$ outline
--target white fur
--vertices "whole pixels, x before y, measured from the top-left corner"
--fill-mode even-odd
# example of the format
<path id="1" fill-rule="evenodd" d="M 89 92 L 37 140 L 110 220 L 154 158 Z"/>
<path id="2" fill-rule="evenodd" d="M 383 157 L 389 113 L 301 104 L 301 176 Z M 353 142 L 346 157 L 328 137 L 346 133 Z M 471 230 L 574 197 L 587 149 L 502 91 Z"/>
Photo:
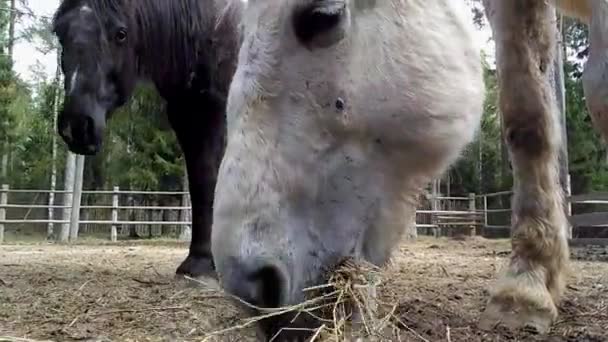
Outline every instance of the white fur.
<path id="1" fill-rule="evenodd" d="M 82 11 L 80 12 L 87 13 L 91 13 L 94 11 L 87 5 L 83 5 L 80 10 Z"/>
<path id="2" fill-rule="evenodd" d="M 479 125 L 484 95 L 479 47 L 472 40 L 473 27 L 461 3 L 453 0 L 377 0 L 374 6 L 357 7 L 354 1 L 348 1 L 351 20 L 347 22 L 347 37 L 332 47 L 309 50 L 297 41 L 289 29 L 292 10 L 309 0 L 250 1 L 243 20 L 245 32 L 237 69 L 232 82 L 227 106 L 228 134 L 226 152 L 219 171 L 214 208 L 212 250 L 220 275 L 231 270 L 230 260 L 251 260 L 267 254 L 293 263 L 293 295 L 316 274 L 310 268 L 326 262 L 319 251 L 318 260 L 310 260 L 306 250 L 324 251 L 318 243 L 298 236 L 304 231 L 318 232 L 323 245 L 339 255 L 351 247 L 356 255 L 378 264 L 385 262 L 414 214 L 417 191 L 430 179 L 442 173 L 472 139 Z M 340 113 L 334 105 L 339 98 L 344 100 L 347 108 Z"/>
<path id="3" fill-rule="evenodd" d="M 72 94 L 76 88 L 77 82 L 78 82 L 79 66 L 77 66 L 72 74 L 70 78 L 70 87 L 68 93 L 68 94 Z"/>

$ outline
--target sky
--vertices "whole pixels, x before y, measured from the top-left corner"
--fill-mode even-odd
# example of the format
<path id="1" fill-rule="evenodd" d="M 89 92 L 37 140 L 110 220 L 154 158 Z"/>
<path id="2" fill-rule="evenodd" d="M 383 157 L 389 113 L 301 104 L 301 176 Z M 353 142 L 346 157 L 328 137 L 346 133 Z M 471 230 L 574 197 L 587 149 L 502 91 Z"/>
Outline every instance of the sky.
<path id="1" fill-rule="evenodd" d="M 45 72 L 50 76 L 55 74 L 56 64 L 56 55 L 52 53 L 47 55 L 38 52 L 32 44 L 26 43 L 21 41 L 15 44 L 14 51 L 14 57 L 15 61 L 14 68 L 17 73 L 25 80 L 32 80 L 32 74 L 29 69 L 39 61 L 44 67 Z M 52 16 L 59 4 L 59 0 L 28 0 L 29 6 L 36 16 Z M 30 19 L 24 16 L 16 26 L 16 31 L 18 32 L 32 23 Z"/>
<path id="2" fill-rule="evenodd" d="M 45 55 L 37 51 L 32 44 L 25 42 L 19 42 L 15 45 L 14 52 L 15 63 L 14 66 L 15 70 L 21 77 L 27 81 L 31 81 L 33 77 L 31 68 L 39 62 L 43 66 L 46 73 L 50 77 L 55 74 L 56 64 L 56 57 L 53 53 Z M 61 1 L 58 0 L 28 0 L 29 6 L 36 16 L 52 16 Z M 489 55 L 493 56 L 493 45 L 490 41 L 491 33 L 488 28 L 481 30 L 476 30 L 475 40 L 477 44 L 483 48 Z M 32 22 L 25 16 L 15 29 L 18 31 Z"/>

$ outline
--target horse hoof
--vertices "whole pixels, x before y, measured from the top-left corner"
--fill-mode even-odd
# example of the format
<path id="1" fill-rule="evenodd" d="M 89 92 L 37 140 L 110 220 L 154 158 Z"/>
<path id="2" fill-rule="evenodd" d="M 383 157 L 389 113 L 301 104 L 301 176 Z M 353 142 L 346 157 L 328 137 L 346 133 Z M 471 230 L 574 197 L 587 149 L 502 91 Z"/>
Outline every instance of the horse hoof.
<path id="1" fill-rule="evenodd" d="M 552 302 L 547 306 L 541 305 L 537 302 L 530 302 L 529 299 L 513 297 L 509 298 L 494 297 L 490 301 L 479 322 L 479 328 L 488 331 L 500 328 L 505 328 L 512 331 L 526 331 L 531 333 L 544 335 L 548 332 L 557 316 L 557 311 Z"/>
<path id="2" fill-rule="evenodd" d="M 197 279 L 202 277 L 208 278 L 217 279 L 217 275 L 212 257 L 199 256 L 195 256 L 189 255 L 181 264 L 177 269 L 176 276 L 181 277 L 187 276 L 188 277 Z"/>

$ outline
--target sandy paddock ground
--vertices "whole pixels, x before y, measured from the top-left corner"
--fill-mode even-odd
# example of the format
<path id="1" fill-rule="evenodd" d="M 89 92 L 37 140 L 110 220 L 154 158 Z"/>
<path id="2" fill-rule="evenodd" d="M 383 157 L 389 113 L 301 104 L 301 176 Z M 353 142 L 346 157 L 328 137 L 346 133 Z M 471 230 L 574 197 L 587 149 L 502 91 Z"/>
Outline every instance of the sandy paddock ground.
<path id="1" fill-rule="evenodd" d="M 255 329 L 246 328 L 212 336 L 213 332 L 243 324 L 243 315 L 221 293 L 211 287 L 193 286 L 192 282 L 174 279 L 174 270 L 187 252 L 187 245 L 164 241 L 105 244 L 98 242 L 67 246 L 42 244 L 0 246 L 0 337 L 0 341 L 24 339 L 63 341 L 202 341 L 206 336 L 208 341 L 256 341 Z M 508 261 L 509 246 L 507 241 L 476 238 L 461 241 L 444 239 L 421 238 L 417 243 L 404 243 L 396 253 L 378 290 L 381 303 L 390 304 L 396 329 L 379 339 L 389 341 L 608 341 L 608 248 L 573 249 L 573 272 L 557 322 L 548 337 L 526 332 L 515 334 L 503 331 L 489 333 L 477 330 L 476 323 L 487 299 L 487 289 L 500 269 Z"/>

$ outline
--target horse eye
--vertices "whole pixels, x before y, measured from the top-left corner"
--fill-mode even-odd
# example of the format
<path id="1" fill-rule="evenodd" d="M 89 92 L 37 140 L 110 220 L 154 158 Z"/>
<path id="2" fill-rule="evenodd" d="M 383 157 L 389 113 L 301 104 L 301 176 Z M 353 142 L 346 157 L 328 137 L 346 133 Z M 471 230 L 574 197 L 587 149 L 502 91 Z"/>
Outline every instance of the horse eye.
<path id="1" fill-rule="evenodd" d="M 122 29 L 120 29 L 116 34 L 116 39 L 118 42 L 122 42 L 126 40 L 127 36 L 126 30 Z"/>
<path id="2" fill-rule="evenodd" d="M 302 44 L 308 45 L 315 43 L 314 45 L 326 47 L 338 41 L 345 36 L 344 30 L 341 24 L 343 22 L 346 12 L 346 2 L 342 1 L 334 1 L 320 0 L 308 6 L 299 9 L 294 13 L 293 22 L 295 33 L 298 39 Z"/>

